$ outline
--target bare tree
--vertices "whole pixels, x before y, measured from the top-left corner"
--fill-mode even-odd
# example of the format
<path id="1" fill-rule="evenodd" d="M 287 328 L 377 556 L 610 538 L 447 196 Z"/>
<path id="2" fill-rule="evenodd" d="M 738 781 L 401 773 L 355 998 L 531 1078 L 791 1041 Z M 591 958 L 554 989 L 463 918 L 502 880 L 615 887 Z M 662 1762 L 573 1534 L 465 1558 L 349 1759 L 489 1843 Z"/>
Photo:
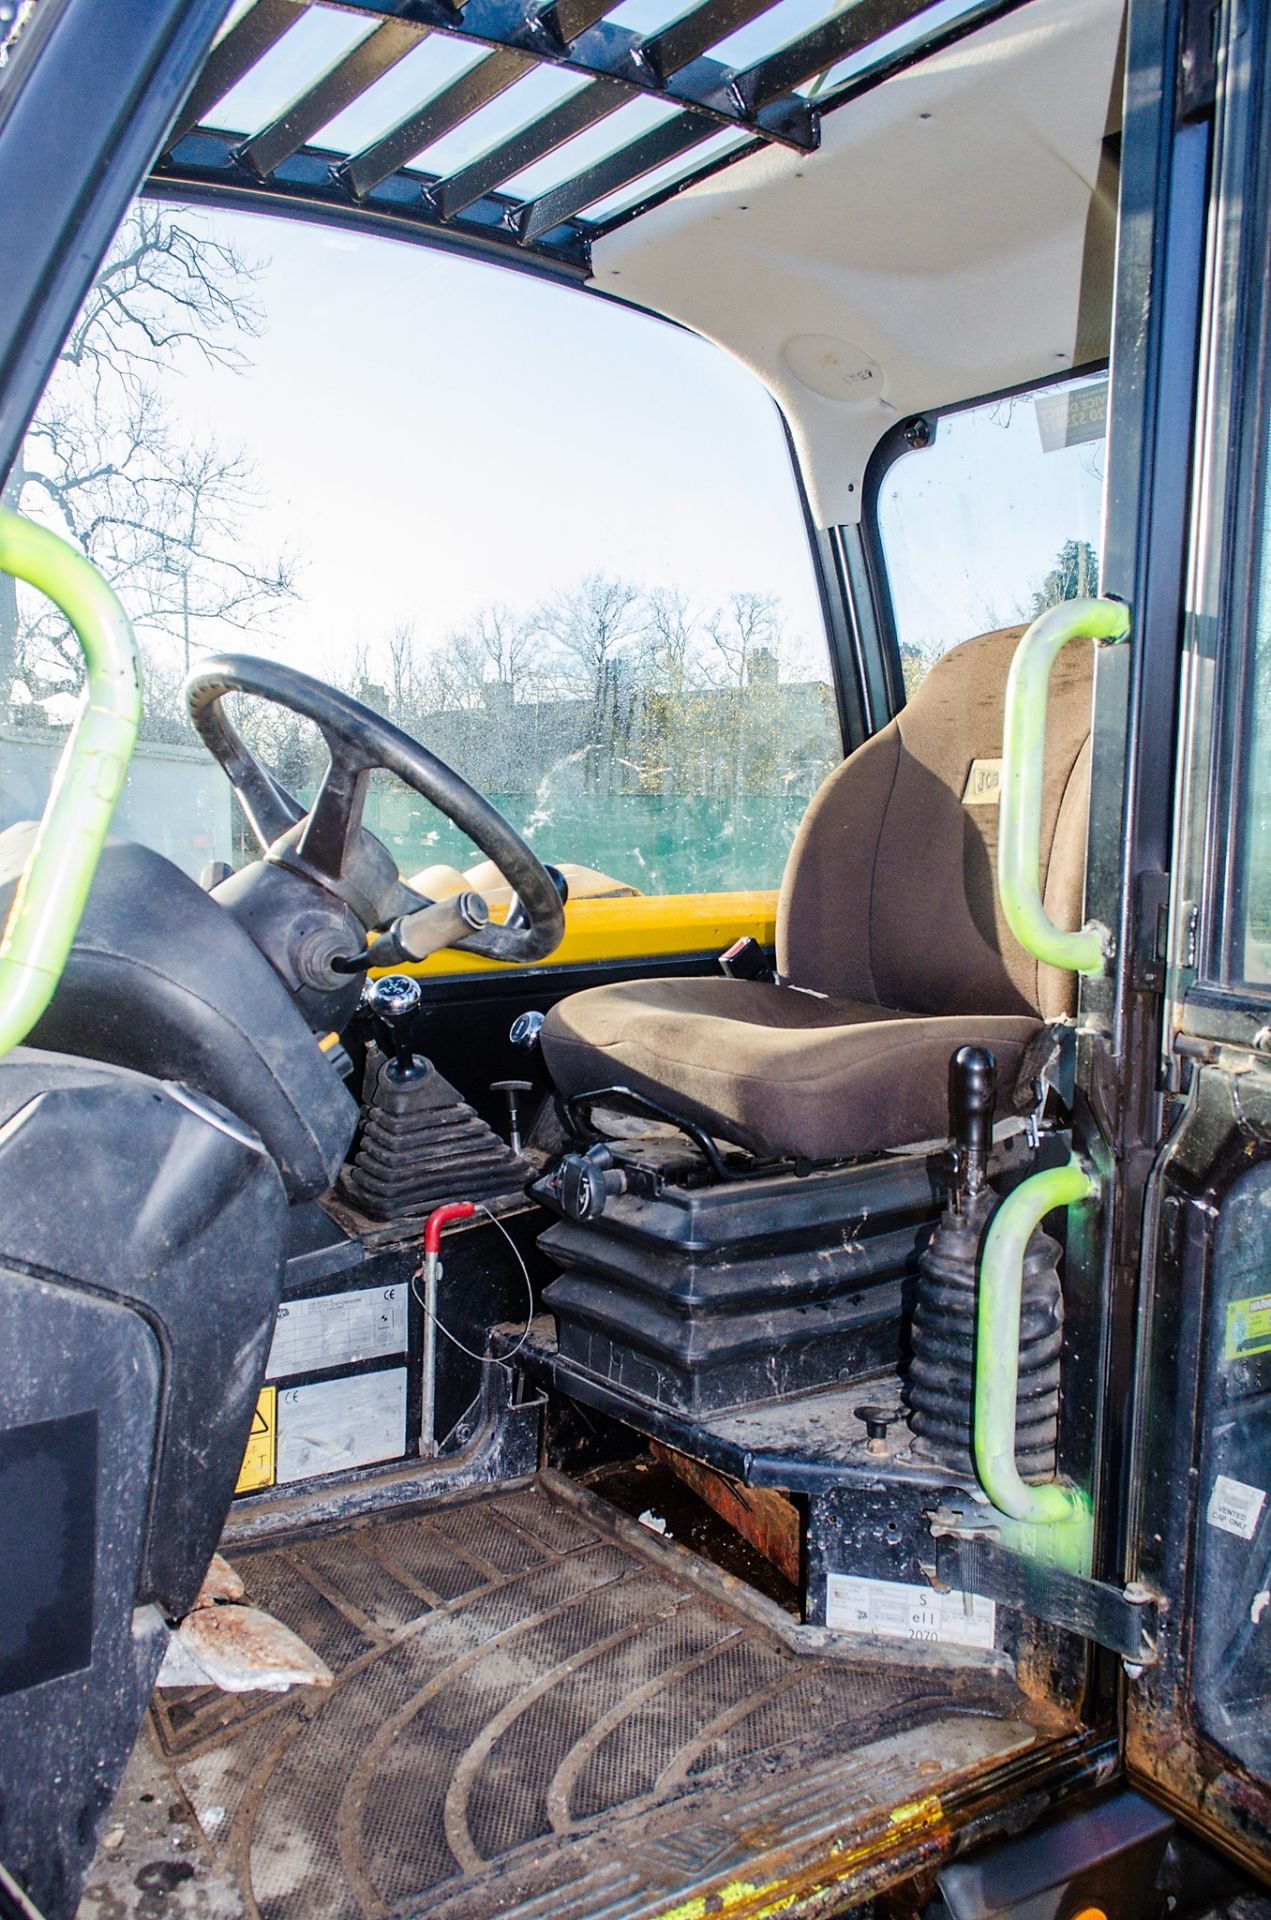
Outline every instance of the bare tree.
<path id="1" fill-rule="evenodd" d="M 246 364 L 241 342 L 257 333 L 261 318 L 251 295 L 255 270 L 232 248 L 173 211 L 145 205 L 131 213 L 79 315 L 4 492 L 5 501 L 76 542 L 115 587 L 139 630 L 175 642 L 184 666 L 211 623 L 248 630 L 294 593 L 292 563 L 282 556 L 260 566 L 243 552 L 247 520 L 257 502 L 248 462 L 207 439 L 194 444 L 173 422 L 157 381 L 158 373 L 178 367 L 188 355 L 235 372 Z M 77 688 L 83 675 L 78 647 L 59 616 L 4 575 L 0 580 L 0 708 L 11 700 L 16 679 L 33 704 Z"/>

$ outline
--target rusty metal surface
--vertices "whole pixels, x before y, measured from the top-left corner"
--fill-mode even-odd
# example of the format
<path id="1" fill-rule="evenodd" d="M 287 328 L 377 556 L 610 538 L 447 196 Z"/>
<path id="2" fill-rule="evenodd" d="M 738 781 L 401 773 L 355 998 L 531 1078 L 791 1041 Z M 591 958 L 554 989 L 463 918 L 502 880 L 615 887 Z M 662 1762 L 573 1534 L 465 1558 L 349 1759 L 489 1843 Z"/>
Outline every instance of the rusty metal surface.
<path id="1" fill-rule="evenodd" d="M 504 1920 L 652 1920 L 696 1899 L 692 1912 L 760 1913 L 793 1894 L 789 1913 L 824 1911 L 825 1891 L 875 1881 L 896 1849 L 939 1850 L 950 1834 L 942 1799 L 1036 1746 L 1036 1720 L 1012 1684 L 992 1669 L 909 1668 L 865 1650 L 850 1660 L 801 1657 L 755 1613 L 678 1568 L 688 1557 L 608 1523 L 598 1502 L 576 1503 L 544 1482 L 232 1553 L 251 1600 L 286 1621 L 335 1671 L 330 1692 L 280 1696 L 187 1689 L 157 1695 L 153 1726 L 173 1779 L 197 1817 L 213 1873 L 260 1920 Z M 141 1920 L 142 1907 L 96 1905 L 92 1920 Z"/>
<path id="2" fill-rule="evenodd" d="M 748 1486 L 654 1439 L 648 1447 L 653 1458 L 664 1463 L 747 1541 L 776 1566 L 793 1587 L 800 1583 L 800 1517 L 796 1505 L 785 1495 L 773 1489 Z"/>

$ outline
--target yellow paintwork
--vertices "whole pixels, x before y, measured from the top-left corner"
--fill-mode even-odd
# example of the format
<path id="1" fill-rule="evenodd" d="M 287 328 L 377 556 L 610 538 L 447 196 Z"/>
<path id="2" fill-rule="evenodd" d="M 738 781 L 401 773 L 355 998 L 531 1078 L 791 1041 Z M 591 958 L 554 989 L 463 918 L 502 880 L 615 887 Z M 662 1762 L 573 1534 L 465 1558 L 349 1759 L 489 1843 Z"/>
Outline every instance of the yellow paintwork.
<path id="1" fill-rule="evenodd" d="M 552 967 L 687 953 L 718 953 L 742 935 L 751 935 L 762 944 L 771 944 L 775 934 L 777 893 L 770 891 L 585 899 L 566 904 L 566 933 L 555 954 L 533 966 Z M 423 961 L 383 970 L 432 977 L 508 971 L 507 964 L 447 949 Z"/>

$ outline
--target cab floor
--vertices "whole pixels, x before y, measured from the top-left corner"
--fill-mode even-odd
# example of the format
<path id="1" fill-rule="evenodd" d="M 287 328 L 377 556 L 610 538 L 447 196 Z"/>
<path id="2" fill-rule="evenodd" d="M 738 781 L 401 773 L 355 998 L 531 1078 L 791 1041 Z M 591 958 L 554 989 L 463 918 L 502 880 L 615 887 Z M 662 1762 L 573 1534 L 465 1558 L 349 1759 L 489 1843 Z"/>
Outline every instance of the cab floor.
<path id="1" fill-rule="evenodd" d="M 81 1920 L 183 1913 L 281 1920 L 548 1920 L 644 1920 L 739 1885 L 770 1899 L 834 1878 L 833 1861 L 909 1810 L 1039 1739 L 1037 1715 L 1003 1673 L 934 1663 L 918 1669 L 872 1650 L 833 1659 L 797 1652 L 736 1584 L 588 1497 L 550 1479 L 236 1551 L 232 1557 L 253 1601 L 291 1625 L 337 1673 L 330 1693 L 227 1695 L 208 1688 L 158 1693 L 81 1907 Z"/>

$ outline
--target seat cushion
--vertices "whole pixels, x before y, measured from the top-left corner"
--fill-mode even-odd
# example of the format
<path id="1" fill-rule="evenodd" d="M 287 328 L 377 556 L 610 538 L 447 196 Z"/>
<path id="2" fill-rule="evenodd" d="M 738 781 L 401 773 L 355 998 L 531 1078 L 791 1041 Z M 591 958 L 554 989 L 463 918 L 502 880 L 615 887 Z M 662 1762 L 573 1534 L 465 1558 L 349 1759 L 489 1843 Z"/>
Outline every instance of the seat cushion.
<path id="1" fill-rule="evenodd" d="M 785 987 L 723 978 L 634 981 L 582 991 L 557 1004 L 543 1025 L 541 1041 L 547 1066 L 560 1093 L 568 1095 L 620 1084 L 666 1103 L 720 1135 L 765 1156 L 833 1161 L 948 1134 L 948 1064 L 953 1051 L 965 1044 L 988 1045 L 998 1061 L 999 1104 L 1007 1107 L 1021 1053 L 1040 1026 L 1036 1015 L 909 1015 L 861 1002 L 821 997 Z"/>

